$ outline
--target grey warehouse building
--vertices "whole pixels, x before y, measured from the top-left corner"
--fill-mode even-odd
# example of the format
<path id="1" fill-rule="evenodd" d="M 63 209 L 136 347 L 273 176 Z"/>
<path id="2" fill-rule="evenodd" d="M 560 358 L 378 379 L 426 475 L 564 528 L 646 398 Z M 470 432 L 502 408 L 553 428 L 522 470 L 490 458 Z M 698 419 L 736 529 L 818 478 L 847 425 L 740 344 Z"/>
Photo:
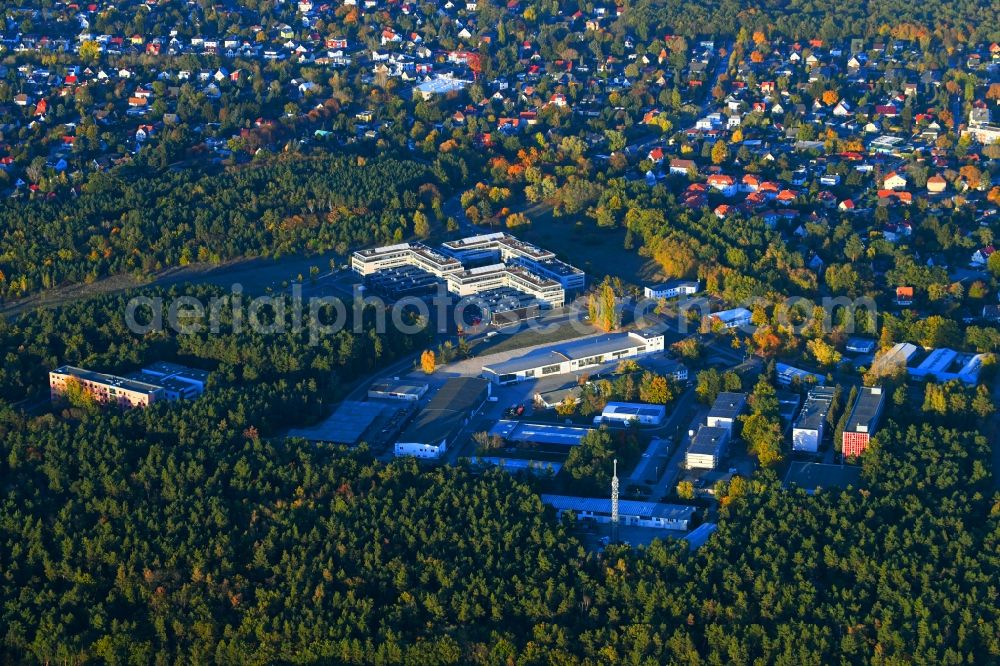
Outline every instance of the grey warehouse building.
<path id="1" fill-rule="evenodd" d="M 489 398 L 491 391 L 491 384 L 482 378 L 466 377 L 459 377 L 448 380 L 398 438 L 393 449 L 396 456 L 415 456 L 420 458 L 437 459 L 446 451 L 447 447 L 473 414 L 478 412 Z"/>
<path id="2" fill-rule="evenodd" d="M 499 420 L 489 431 L 490 435 L 500 437 L 507 442 L 520 444 L 570 447 L 579 445 L 583 438 L 593 429 L 584 427 L 552 424 L 538 424 L 512 420 Z"/>

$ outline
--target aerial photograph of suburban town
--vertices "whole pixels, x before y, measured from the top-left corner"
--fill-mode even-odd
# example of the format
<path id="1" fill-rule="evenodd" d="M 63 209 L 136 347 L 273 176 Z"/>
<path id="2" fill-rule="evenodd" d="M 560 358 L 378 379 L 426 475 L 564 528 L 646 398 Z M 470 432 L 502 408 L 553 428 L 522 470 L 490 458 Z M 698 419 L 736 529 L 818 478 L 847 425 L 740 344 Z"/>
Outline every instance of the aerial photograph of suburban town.
<path id="1" fill-rule="evenodd" d="M 977 0 L 0 0 L 0 665 L 330 664 L 531 666 L 1000 665 L 1000 1 Z"/>

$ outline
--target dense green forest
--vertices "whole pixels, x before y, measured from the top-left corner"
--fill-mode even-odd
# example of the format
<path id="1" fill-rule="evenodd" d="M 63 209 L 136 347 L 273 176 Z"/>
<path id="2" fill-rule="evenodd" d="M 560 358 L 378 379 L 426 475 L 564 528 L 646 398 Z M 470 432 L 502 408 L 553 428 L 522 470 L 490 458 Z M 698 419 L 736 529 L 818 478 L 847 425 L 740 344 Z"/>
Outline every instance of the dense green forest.
<path id="1" fill-rule="evenodd" d="M 11 428 L 3 439 L 0 533 L 5 661 L 76 661 L 95 657 L 110 663 L 165 663 L 180 660 L 244 663 L 335 661 L 341 663 L 752 663 L 985 663 L 1000 658 L 1000 623 L 996 606 L 1000 510 L 990 506 L 985 438 L 949 430 L 889 428 L 865 467 L 868 489 L 807 494 L 783 491 L 772 477 L 734 481 L 726 491 L 718 537 L 693 554 L 677 542 L 656 542 L 646 549 L 587 555 L 573 536 L 548 514 L 528 483 L 494 471 L 477 478 L 461 467 L 420 472 L 413 461 L 384 466 L 359 453 L 319 450 L 300 442 L 273 442 L 245 433 L 212 395 L 180 411 L 88 416 L 76 423 L 46 418 Z"/>
<path id="2" fill-rule="evenodd" d="M 441 198 L 432 169 L 411 161 L 292 154 L 215 173 L 189 169 L 135 175 L 125 171 L 92 175 L 77 197 L 52 200 L 8 201 L 0 210 L 0 297 L 15 297 L 68 282 L 81 283 L 109 275 L 127 273 L 143 275 L 196 261 L 217 261 L 238 257 L 335 250 L 341 254 L 362 245 L 399 241 L 412 232 L 412 215 L 422 207 L 437 209 Z"/>
<path id="3" fill-rule="evenodd" d="M 423 349 L 431 337 L 428 330 L 405 336 L 391 327 L 384 333 L 376 333 L 372 309 L 364 310 L 365 320 L 357 326 L 351 318 L 340 331 L 311 340 L 308 324 L 294 328 L 294 304 L 285 296 L 285 325 L 273 334 L 256 332 L 249 326 L 233 325 L 233 312 L 239 312 L 242 323 L 248 321 L 249 300 L 234 301 L 236 297 L 215 286 L 186 286 L 110 295 L 51 310 L 39 309 L 14 320 L 0 319 L 0 399 L 10 402 L 48 398 L 48 370 L 65 363 L 113 373 L 128 373 L 154 361 L 168 360 L 211 371 L 210 390 L 239 388 L 240 395 L 273 389 L 283 393 L 293 387 L 302 403 L 316 406 L 336 396 L 344 383 L 373 372 L 383 365 Z M 129 330 L 125 318 L 128 302 L 139 293 L 151 299 L 162 299 L 165 311 L 178 296 L 195 298 L 207 305 L 214 296 L 220 299 L 218 332 L 213 333 L 207 325 L 198 333 L 178 334 L 169 325 L 140 337 Z M 309 412 L 285 413 L 281 404 L 269 405 L 264 395 L 254 414 L 278 414 L 282 420 L 308 418 Z M 136 310 L 136 322 L 145 324 L 152 313 L 145 307 Z M 333 314 L 324 309 L 318 311 L 321 323 L 333 322 Z M 271 307 L 261 313 L 262 325 L 270 322 Z"/>
<path id="4" fill-rule="evenodd" d="M 1000 504 L 989 469 L 989 444 L 985 435 L 907 420 L 919 412 L 901 409 L 866 454 L 862 489 L 807 493 L 783 490 L 772 471 L 722 487 L 718 535 L 695 553 L 674 540 L 592 554 L 540 503 L 533 481 L 494 471 L 478 476 L 464 468 L 419 469 L 415 462 L 374 462 L 365 448 L 352 452 L 275 438 L 281 427 L 316 415 L 344 381 L 427 344 L 423 337 L 344 336 L 310 347 L 292 333 L 129 337 L 116 322 L 127 295 L 62 310 L 33 313 L 0 328 L 5 357 L 25 359 L 4 369 L 3 386 L 45 385 L 41 368 L 66 359 L 128 370 L 157 355 L 214 370 L 209 391 L 199 400 L 124 412 L 75 406 L 33 418 L 0 406 L 0 661 L 7 663 L 59 662 L 168 663 L 179 661 L 231 663 L 625 663 L 629 664 L 698 663 L 987 663 L 1000 659 L 1000 618 L 997 601 L 1000 566 Z"/>

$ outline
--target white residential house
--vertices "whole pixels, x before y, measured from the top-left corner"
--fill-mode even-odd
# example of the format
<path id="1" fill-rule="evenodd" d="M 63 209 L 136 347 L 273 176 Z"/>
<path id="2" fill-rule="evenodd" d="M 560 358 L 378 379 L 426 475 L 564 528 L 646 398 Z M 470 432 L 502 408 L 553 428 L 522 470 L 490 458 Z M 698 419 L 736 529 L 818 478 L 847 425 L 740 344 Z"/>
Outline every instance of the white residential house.
<path id="1" fill-rule="evenodd" d="M 710 187 L 728 197 L 734 196 L 737 191 L 737 186 L 734 180 L 731 176 L 724 174 L 716 174 L 708 177 L 707 183 Z"/>
<path id="2" fill-rule="evenodd" d="M 975 266 L 986 266 L 990 256 L 994 253 L 995 249 L 991 244 L 976 251 L 971 258 L 970 263 Z"/>
<path id="3" fill-rule="evenodd" d="M 907 179 L 901 175 L 894 171 L 886 176 L 883 181 L 883 189 L 892 190 L 905 190 L 907 186 Z"/>

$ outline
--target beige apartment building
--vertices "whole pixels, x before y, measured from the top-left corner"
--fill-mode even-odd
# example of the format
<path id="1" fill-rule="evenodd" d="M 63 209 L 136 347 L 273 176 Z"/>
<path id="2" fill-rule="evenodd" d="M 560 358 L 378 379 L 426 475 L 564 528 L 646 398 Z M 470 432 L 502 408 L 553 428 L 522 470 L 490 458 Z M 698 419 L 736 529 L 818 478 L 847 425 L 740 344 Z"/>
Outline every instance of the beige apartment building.
<path id="1" fill-rule="evenodd" d="M 74 382 L 78 383 L 82 389 L 102 405 L 115 405 L 126 408 L 146 406 L 164 398 L 164 388 L 152 384 L 66 365 L 49 372 L 50 396 L 54 402 L 60 400 L 65 394 L 69 386 Z"/>

